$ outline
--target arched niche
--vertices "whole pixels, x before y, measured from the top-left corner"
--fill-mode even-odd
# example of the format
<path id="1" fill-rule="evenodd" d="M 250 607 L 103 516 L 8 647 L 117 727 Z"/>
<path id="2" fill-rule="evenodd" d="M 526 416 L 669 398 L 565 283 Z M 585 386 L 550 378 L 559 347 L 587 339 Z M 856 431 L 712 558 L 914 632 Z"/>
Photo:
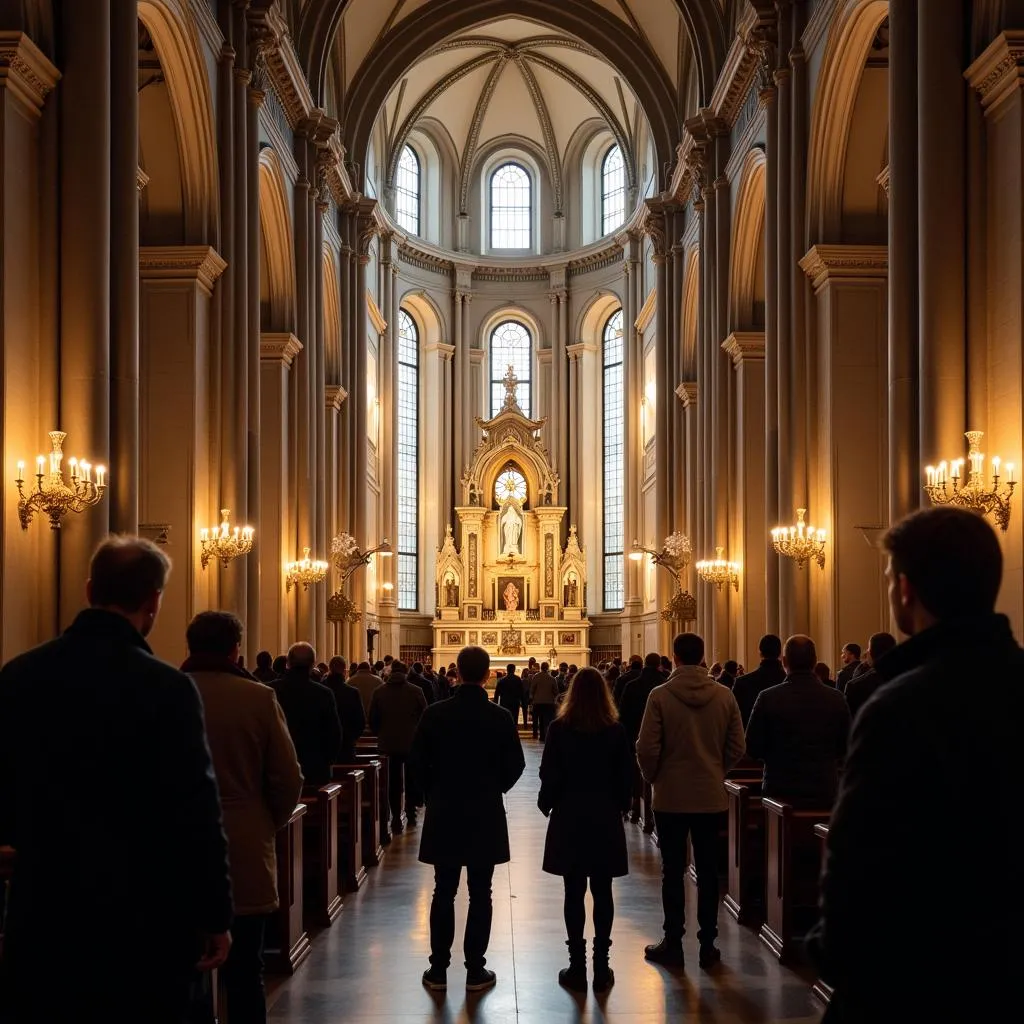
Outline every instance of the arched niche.
<path id="1" fill-rule="evenodd" d="M 809 238 L 812 243 L 843 241 L 843 223 L 845 180 L 848 169 L 848 152 L 863 75 L 873 42 L 888 12 L 888 0 L 843 0 L 834 17 L 821 66 L 812 114 L 808 162 L 807 201 Z M 870 115 L 887 129 L 888 117 L 879 118 L 876 106 Z"/>
<path id="2" fill-rule="evenodd" d="M 279 158 L 271 147 L 263 147 L 259 158 L 261 324 L 262 330 L 289 331 L 294 329 L 294 307 L 295 283 L 290 214 L 284 177 Z"/>
<path id="3" fill-rule="evenodd" d="M 610 316 L 622 306 L 621 298 L 611 291 L 601 291 L 594 299 L 587 304 L 581 312 L 578 321 L 578 332 L 576 336 L 598 347 L 599 353 L 603 342 L 603 331 Z"/>
<path id="4" fill-rule="evenodd" d="M 413 291 L 408 291 L 401 296 L 400 305 L 414 320 L 418 329 L 421 347 L 436 345 L 445 341 L 445 321 L 435 302 L 423 289 Z"/>
<path id="5" fill-rule="evenodd" d="M 766 158 L 763 149 L 752 148 L 743 162 L 736 202 L 736 213 L 734 218 L 729 299 L 730 321 L 732 330 L 762 326 L 765 292 L 765 182 Z"/>
<path id="6" fill-rule="evenodd" d="M 181 181 L 184 241 L 191 243 L 208 242 L 214 238 L 217 219 L 218 176 L 213 113 L 210 86 L 186 0 L 138 0 L 138 15 L 154 44 L 165 81 L 177 142 L 177 160 Z M 147 118 L 140 116 L 141 125 L 145 126 Z"/>
<path id="7" fill-rule="evenodd" d="M 339 283 L 336 260 L 333 249 L 325 244 L 323 248 L 322 268 L 323 278 L 324 311 L 325 367 L 326 384 L 340 384 L 342 329 L 341 325 Z"/>

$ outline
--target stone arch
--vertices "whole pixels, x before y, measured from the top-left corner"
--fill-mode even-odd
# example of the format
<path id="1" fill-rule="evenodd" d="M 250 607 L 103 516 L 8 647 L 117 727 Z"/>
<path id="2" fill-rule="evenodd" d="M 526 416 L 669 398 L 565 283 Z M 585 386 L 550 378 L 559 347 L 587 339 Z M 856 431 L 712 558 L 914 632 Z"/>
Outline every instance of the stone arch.
<path id="1" fill-rule="evenodd" d="M 324 311 L 325 365 L 326 383 L 331 385 L 340 384 L 342 332 L 340 309 L 340 292 L 336 258 L 332 247 L 326 244 L 323 248 L 322 270 L 323 276 Z"/>
<path id="2" fill-rule="evenodd" d="M 603 340 L 602 336 L 604 328 L 610 316 L 618 309 L 622 307 L 622 300 L 617 294 L 609 290 L 601 290 L 581 311 L 577 319 L 577 332 L 575 337 L 586 340 L 598 346 L 599 352 Z"/>
<path id="3" fill-rule="evenodd" d="M 263 147 L 259 159 L 259 194 L 261 242 L 261 323 L 264 329 L 283 331 L 294 329 L 295 263 L 292 247 L 291 223 L 284 176 L 278 156 L 271 147 Z"/>
<path id="4" fill-rule="evenodd" d="M 138 15 L 153 40 L 167 84 L 175 123 L 183 183 L 186 241 L 201 242 L 212 240 L 215 236 L 218 213 L 218 177 L 212 101 L 206 69 L 185 0 L 138 0 Z"/>
<path id="5" fill-rule="evenodd" d="M 435 301 L 422 289 L 406 291 L 400 298 L 399 306 L 412 316 L 420 332 L 420 345 L 433 345 L 445 342 L 445 320 Z"/>
<path id="6" fill-rule="evenodd" d="M 807 190 L 808 229 L 810 242 L 839 241 L 842 225 L 844 172 L 854 110 L 865 64 L 874 38 L 888 11 L 888 0 L 845 0 L 834 19 L 822 62 L 812 115 L 808 163 Z"/>
<path id="7" fill-rule="evenodd" d="M 700 286 L 700 249 L 694 245 L 686 255 L 684 267 L 681 341 L 682 345 L 682 365 L 684 374 L 687 380 L 696 380 L 698 311 Z"/>
<path id="8" fill-rule="evenodd" d="M 729 306 L 731 329 L 754 327 L 757 319 L 757 302 L 759 293 L 763 302 L 764 286 L 765 177 L 766 161 L 764 150 L 754 147 L 748 152 L 742 168 L 736 204 L 736 211 L 733 228 L 732 257 L 729 290 Z"/>

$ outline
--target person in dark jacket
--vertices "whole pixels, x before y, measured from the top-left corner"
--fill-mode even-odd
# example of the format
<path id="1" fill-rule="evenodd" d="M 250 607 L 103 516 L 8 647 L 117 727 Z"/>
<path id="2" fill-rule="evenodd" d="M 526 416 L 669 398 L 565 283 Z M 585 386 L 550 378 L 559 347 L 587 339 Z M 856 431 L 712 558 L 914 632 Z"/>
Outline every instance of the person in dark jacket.
<path id="1" fill-rule="evenodd" d="M 724 664 L 721 673 L 717 676 L 717 681 L 731 690 L 734 687 L 738 672 L 738 663 L 734 660 L 727 660 Z"/>
<path id="2" fill-rule="evenodd" d="M 272 670 L 276 678 L 281 678 L 287 670 L 287 656 L 283 655 L 279 655 L 273 659 L 272 666 Z"/>
<path id="3" fill-rule="evenodd" d="M 635 680 L 640 678 L 645 662 L 639 655 L 632 655 L 625 671 L 621 673 L 615 681 L 613 692 L 613 698 L 621 713 L 621 704 L 623 695 L 628 685 Z M 660 657 L 658 657 L 658 666 L 660 669 Z"/>
<path id="4" fill-rule="evenodd" d="M 336 761 L 342 742 L 342 732 L 334 695 L 329 688 L 311 678 L 316 660 L 316 652 L 310 644 L 301 642 L 291 646 L 288 652 L 288 666 L 283 677 L 271 683 L 286 719 L 296 750 L 306 785 L 320 787 L 331 780 L 331 765 Z"/>
<path id="5" fill-rule="evenodd" d="M 270 652 L 265 650 L 257 653 L 256 658 L 256 667 L 251 676 L 258 681 L 268 684 L 277 677 L 277 673 L 273 669 L 273 659 Z"/>
<path id="6" fill-rule="evenodd" d="M 559 983 L 573 991 L 586 992 L 587 986 L 584 900 L 588 883 L 594 903 L 593 984 L 596 992 L 606 991 L 615 981 L 608 962 L 614 911 L 611 879 L 628 874 L 628 859 L 622 817 L 630 803 L 632 787 L 633 748 L 621 724 L 605 679 L 593 667 L 579 670 L 555 720 L 549 727 L 540 772 L 539 808 L 549 819 L 543 859 L 543 871 L 564 878 L 564 912 L 570 965 L 559 972 Z"/>
<path id="7" fill-rule="evenodd" d="M 491 884 L 495 865 L 510 861 L 509 836 L 503 796 L 516 784 L 526 766 L 518 731 L 508 712 L 488 700 L 484 685 L 489 675 L 489 655 L 477 646 L 460 650 L 457 662 L 461 683 L 452 699 L 429 707 L 417 727 L 410 759 L 426 798 L 426 812 L 418 860 L 434 866 L 435 885 L 430 914 L 431 967 L 423 974 L 423 983 L 431 990 L 443 991 L 447 986 L 447 974 L 455 931 L 454 901 L 463 867 L 467 870 L 469 906 L 464 944 L 467 991 L 479 991 L 495 985 L 495 973 L 487 969 L 485 955 L 489 941 L 492 911 Z"/>
<path id="8" fill-rule="evenodd" d="M 897 642 L 894 636 L 887 632 L 872 634 L 869 640 L 865 662 L 869 663 L 869 668 L 849 681 L 844 695 L 847 701 L 851 715 L 851 720 L 855 720 L 856 716 L 860 709 L 874 693 L 886 681 L 876 668 L 880 659 L 896 648 Z"/>
<path id="9" fill-rule="evenodd" d="M 1007 618 L 994 612 L 1003 576 L 1003 554 L 995 532 L 982 516 L 946 505 L 915 512 L 891 528 L 884 539 L 890 602 L 896 624 L 909 638 L 875 665 L 885 682 L 856 715 L 841 786 L 830 824 L 821 892 L 821 920 L 810 945 L 822 978 L 835 988 L 825 1018 L 828 1024 L 995 1021 L 1008 1020 L 1005 988 L 978 979 L 1013 977 L 1019 968 L 1021 902 L 1018 847 L 1010 838 L 1009 809 L 1019 807 L 1020 724 L 1024 715 L 1024 652 L 1015 640 Z M 967 829 L 955 852 L 955 887 L 951 887 L 949 843 L 951 821 Z M 1007 880 L 994 895 L 993 880 Z"/>
<path id="10" fill-rule="evenodd" d="M 835 796 L 839 769 L 845 754 L 850 723 L 849 709 L 839 691 L 821 683 L 812 671 L 817 659 L 814 642 L 808 636 L 794 635 L 787 640 L 783 657 L 787 675 L 784 682 L 763 691 L 757 698 L 746 729 L 747 756 L 764 762 L 762 792 L 764 796 L 818 808 L 830 808 Z"/>
<path id="11" fill-rule="evenodd" d="M 847 686 L 861 667 L 861 646 L 856 643 L 847 643 L 842 649 L 841 656 L 843 667 L 837 674 L 836 680 L 839 691 L 844 693 Z"/>
<path id="12" fill-rule="evenodd" d="M 828 664 L 821 662 L 817 662 L 813 670 L 815 675 L 821 683 L 832 688 L 836 688 L 836 682 L 831 677 L 831 672 Z"/>
<path id="13" fill-rule="evenodd" d="M 226 841 L 214 771 L 205 736 L 202 704 L 190 677 L 156 658 L 145 640 L 158 615 L 171 563 L 162 549 L 141 538 L 117 535 L 102 542 L 93 556 L 86 591 L 90 607 L 80 612 L 63 635 L 13 659 L 0 672 L 0 843 L 16 849 L 0 967 L 0 1018 L 21 1023 L 103 1020 L 104 1024 L 179 1024 L 184 1014 L 194 970 L 223 966 L 229 951 L 232 905 Z M 70 906 L 87 931 L 67 955 L 60 954 L 59 930 Z"/>
<path id="14" fill-rule="evenodd" d="M 338 764 L 356 764 L 356 742 L 365 730 L 366 722 L 362 696 L 358 688 L 345 680 L 344 672 L 345 666 L 344 659 L 332 658 L 329 664 L 329 671 L 322 682 L 334 695 L 341 731 L 341 741 L 337 758 Z"/>
<path id="15" fill-rule="evenodd" d="M 386 683 L 374 691 L 371 699 L 369 719 L 370 730 L 378 737 L 378 750 L 389 757 L 389 802 L 393 832 L 400 833 L 403 829 L 402 817 L 403 793 L 408 826 L 416 825 L 418 807 L 422 804 L 421 790 L 417 783 L 416 774 L 409 761 L 414 736 L 421 717 L 428 705 L 423 688 L 410 681 L 404 663 L 395 661 Z"/>
<path id="16" fill-rule="evenodd" d="M 516 673 L 514 664 L 509 664 L 505 674 L 497 680 L 494 693 L 494 700 L 502 707 L 509 711 L 514 722 L 518 724 L 520 708 L 523 707 L 523 724 L 526 725 L 526 710 L 528 706 L 523 679 Z"/>
<path id="17" fill-rule="evenodd" d="M 781 639 L 772 633 L 761 637 L 759 644 L 761 663 L 758 669 L 740 676 L 734 684 L 733 692 L 740 710 L 743 725 L 746 727 L 755 702 L 761 692 L 782 682 L 786 673 L 781 661 L 782 647 Z"/>
<path id="18" fill-rule="evenodd" d="M 432 679 L 427 677 L 424 673 L 422 663 L 417 662 L 412 664 L 411 668 L 406 674 L 406 681 L 410 684 L 417 686 L 422 692 L 428 706 L 437 700 L 437 694 Z"/>
<path id="19" fill-rule="evenodd" d="M 557 681 L 549 672 L 549 663 L 545 661 L 540 665 L 540 670 L 532 675 L 529 681 L 529 698 L 532 709 L 532 718 L 535 726 L 539 727 L 539 740 L 545 742 L 548 728 L 554 717 L 560 694 Z"/>
<path id="20" fill-rule="evenodd" d="M 665 683 L 660 668 L 660 655 L 650 652 L 645 659 L 640 673 L 635 680 L 629 682 L 621 697 L 620 710 L 620 720 L 633 748 L 638 736 L 649 696 L 654 688 Z"/>

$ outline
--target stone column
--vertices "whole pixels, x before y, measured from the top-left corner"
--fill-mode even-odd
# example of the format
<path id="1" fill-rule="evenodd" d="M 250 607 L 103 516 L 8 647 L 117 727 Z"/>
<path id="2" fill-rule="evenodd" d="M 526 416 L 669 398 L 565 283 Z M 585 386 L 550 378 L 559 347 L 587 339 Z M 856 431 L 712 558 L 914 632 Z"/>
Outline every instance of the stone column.
<path id="1" fill-rule="evenodd" d="M 474 422 L 477 415 L 488 416 L 488 409 L 479 409 L 480 392 L 476 384 L 472 368 L 473 360 L 473 333 L 471 327 L 471 305 L 473 298 L 472 292 L 468 290 L 463 293 L 462 312 L 462 350 L 464 362 L 463 379 L 465 391 L 464 400 L 467 404 L 467 414 L 461 419 L 463 451 L 467 467 L 472 461 L 477 442 L 481 433 Z"/>
<path id="2" fill-rule="evenodd" d="M 625 407 L 625 465 L 624 539 L 627 557 L 634 538 L 639 538 L 643 531 L 641 489 L 644 470 L 644 447 L 639 415 L 644 396 L 642 352 L 635 324 L 638 313 L 636 295 L 637 290 L 636 279 L 640 272 L 639 255 L 640 239 L 631 231 L 624 246 L 623 279 L 623 378 L 626 396 Z M 624 606 L 622 615 L 621 642 L 623 659 L 642 651 L 642 633 L 639 622 L 643 611 L 643 598 L 641 572 L 642 563 L 626 557 L 624 571 Z"/>
<path id="3" fill-rule="evenodd" d="M 464 359 L 463 322 L 462 313 L 463 293 L 457 284 L 453 292 L 453 303 L 452 316 L 454 335 L 454 371 L 453 440 L 454 478 L 459 481 L 468 464 L 468 459 L 463 449 L 463 433 L 461 427 L 462 420 L 467 414 L 467 391 L 466 372 L 468 368 L 468 359 Z"/>
<path id="4" fill-rule="evenodd" d="M 571 518 L 580 515 L 580 474 L 581 446 L 579 415 L 569 416 L 568 445 L 569 449 L 567 481 L 568 487 L 568 506 Z M 570 408 L 582 412 L 582 392 L 580 379 L 582 371 L 581 362 L 585 345 L 581 343 L 567 346 L 567 353 L 569 361 L 568 390 L 568 400 Z"/>
<path id="5" fill-rule="evenodd" d="M 311 393 L 311 433 L 315 440 L 314 460 L 316 488 L 313 499 L 313 521 L 314 551 L 317 558 L 329 560 L 329 538 L 327 526 L 327 502 L 324 490 L 326 453 L 326 421 L 322 413 L 326 400 L 326 346 L 324 252 L 324 222 L 331 208 L 326 177 L 327 166 L 323 153 L 317 152 L 316 179 L 318 186 L 313 193 L 314 203 L 310 211 L 313 218 L 313 244 L 311 252 L 315 355 Z M 314 608 L 315 644 L 322 659 L 328 654 L 327 644 L 333 642 L 333 632 L 327 628 L 326 605 L 329 587 L 325 584 L 315 587 Z"/>
<path id="6" fill-rule="evenodd" d="M 379 341 L 380 379 L 380 430 L 378 450 L 378 473 L 381 484 L 380 504 L 381 538 L 388 537 L 397 553 L 398 545 L 396 439 L 398 435 L 396 397 L 398 390 L 398 300 L 395 275 L 393 234 L 386 232 L 381 234 L 379 247 L 382 311 L 386 319 L 386 328 Z M 377 560 L 377 603 L 383 650 L 397 650 L 398 631 L 397 596 L 397 555 Z M 384 587 L 385 582 L 393 585 L 390 591 Z"/>
<path id="7" fill-rule="evenodd" d="M 565 391 L 567 350 L 570 343 L 569 318 L 569 294 L 567 288 L 563 287 L 558 291 L 558 328 L 556 333 L 554 359 L 558 369 L 559 388 L 555 393 L 557 397 L 554 409 L 559 417 L 560 422 L 558 434 L 559 442 L 557 453 L 558 463 L 555 470 L 562 476 L 569 470 L 569 450 L 567 430 L 567 423 L 572 407 L 566 399 Z M 572 507 L 571 514 L 575 522 L 579 522 L 580 510 Z M 568 524 L 563 522 L 563 526 L 567 532 Z"/>
<path id="8" fill-rule="evenodd" d="M 333 539 L 341 530 L 342 503 L 340 493 L 343 482 L 348 479 L 342 468 L 342 420 L 340 414 L 347 392 L 339 384 L 327 384 L 325 388 L 326 419 L 325 424 L 325 459 L 326 518 L 329 536 Z M 327 655 L 346 655 L 341 642 L 341 629 L 339 623 L 327 623 L 326 630 Z M 338 581 L 333 567 L 325 585 L 325 594 L 333 593 Z M 329 545 L 323 556 L 326 560 L 331 561 Z"/>

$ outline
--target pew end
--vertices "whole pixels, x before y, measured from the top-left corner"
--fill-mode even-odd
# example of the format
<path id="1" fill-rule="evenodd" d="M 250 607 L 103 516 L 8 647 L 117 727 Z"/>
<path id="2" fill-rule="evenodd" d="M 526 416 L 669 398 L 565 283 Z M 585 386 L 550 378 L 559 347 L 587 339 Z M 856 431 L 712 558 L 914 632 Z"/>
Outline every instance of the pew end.
<path id="1" fill-rule="evenodd" d="M 286 826 L 279 831 L 276 836 L 279 907 L 270 919 L 265 950 L 265 961 L 268 972 L 291 975 L 309 955 L 311 948 L 309 937 L 304 927 L 303 910 L 303 819 L 307 812 L 306 804 L 299 803 L 295 808 Z"/>

